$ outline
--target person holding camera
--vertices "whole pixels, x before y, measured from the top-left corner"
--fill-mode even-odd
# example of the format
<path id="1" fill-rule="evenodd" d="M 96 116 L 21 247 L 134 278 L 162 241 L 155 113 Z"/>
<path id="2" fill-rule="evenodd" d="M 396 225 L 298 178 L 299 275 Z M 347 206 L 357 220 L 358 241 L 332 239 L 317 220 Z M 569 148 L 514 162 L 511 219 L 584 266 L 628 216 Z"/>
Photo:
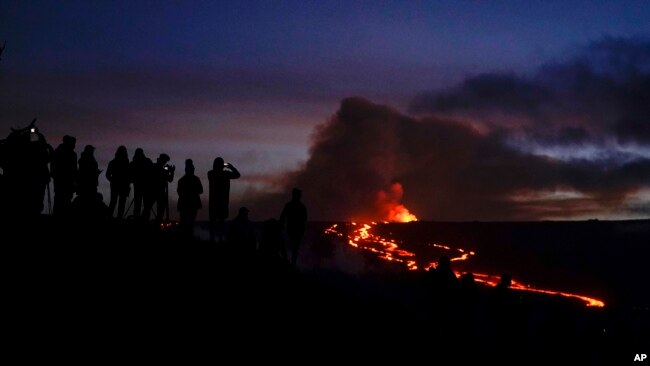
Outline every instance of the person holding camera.
<path id="1" fill-rule="evenodd" d="M 159 223 L 163 221 L 163 218 L 168 211 L 168 183 L 172 182 L 174 177 L 175 169 L 175 165 L 169 165 L 170 157 L 166 154 L 163 153 L 158 157 L 153 170 L 153 197 L 157 206 L 156 215 L 156 222 Z"/>
<path id="2" fill-rule="evenodd" d="M 51 175 L 54 185 L 54 199 L 53 214 L 59 217 L 69 217 L 71 210 L 71 204 L 76 188 L 76 184 L 78 168 L 77 155 L 75 151 L 76 142 L 76 138 L 72 136 L 66 135 L 62 138 L 62 142 L 54 151 L 50 166 Z"/>
<path id="3" fill-rule="evenodd" d="M 288 241 L 289 252 L 291 256 L 290 262 L 293 268 L 296 268 L 297 259 L 300 246 L 305 231 L 307 220 L 307 211 L 306 207 L 301 201 L 302 190 L 293 187 L 292 194 L 292 199 L 286 203 L 281 213 L 279 222 L 281 227 L 285 229 Z"/>
<path id="4" fill-rule="evenodd" d="M 115 158 L 109 162 L 105 175 L 110 184 L 110 202 L 108 207 L 109 215 L 112 218 L 116 205 L 118 209 L 117 216 L 118 219 L 123 219 L 124 215 L 126 200 L 130 193 L 130 185 L 131 177 L 130 177 L 128 152 L 125 146 L 121 145 L 118 148 L 115 154 Z"/>
<path id="5" fill-rule="evenodd" d="M 229 215 L 229 202 L 230 180 L 239 178 L 241 176 L 239 172 L 232 164 L 225 162 L 223 158 L 217 157 L 213 162 L 213 169 L 208 172 L 209 188 L 209 214 L 210 240 L 214 242 L 215 234 L 218 238 L 219 243 L 224 239 L 225 221 Z"/>
<path id="6" fill-rule="evenodd" d="M 202 207 L 200 196 L 203 192 L 203 187 L 201 181 L 195 174 L 195 168 L 192 160 L 188 158 L 185 162 L 185 175 L 179 179 L 177 184 L 178 202 L 177 206 L 180 217 L 180 231 L 184 238 L 193 239 L 193 229 L 198 210 Z"/>

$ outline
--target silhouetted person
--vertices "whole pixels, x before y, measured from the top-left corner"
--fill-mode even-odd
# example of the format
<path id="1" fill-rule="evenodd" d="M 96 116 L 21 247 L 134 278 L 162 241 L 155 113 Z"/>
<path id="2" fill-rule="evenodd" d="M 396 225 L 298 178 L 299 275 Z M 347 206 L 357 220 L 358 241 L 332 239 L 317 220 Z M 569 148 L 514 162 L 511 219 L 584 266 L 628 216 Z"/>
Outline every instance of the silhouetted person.
<path id="1" fill-rule="evenodd" d="M 52 147 L 48 144 L 44 136 L 34 126 L 31 130 L 30 139 L 31 143 L 28 155 L 28 163 L 33 165 L 33 173 L 29 175 L 29 179 L 26 183 L 28 192 L 33 192 L 33 199 L 27 199 L 27 207 L 30 213 L 37 215 L 41 213 L 43 209 L 43 205 L 46 189 L 50 181 L 50 173 L 48 165 L 50 161 L 53 151 Z M 49 204 L 51 205 L 51 198 L 48 197 Z"/>
<path id="2" fill-rule="evenodd" d="M 112 216 L 114 212 L 116 204 L 118 205 L 117 217 L 121 219 L 124 217 L 125 204 L 130 192 L 130 174 L 128 154 L 127 150 L 125 146 L 119 146 L 115 154 L 114 159 L 109 162 L 106 172 L 106 177 L 110 183 L 110 202 L 108 208 L 109 216 Z"/>
<path id="3" fill-rule="evenodd" d="M 82 225 L 79 230 L 84 231 L 89 229 L 88 225 L 94 226 L 103 222 L 108 216 L 108 208 L 103 201 L 103 195 L 97 191 L 91 194 L 89 193 L 77 196 L 72 203 L 72 211 L 76 220 Z"/>
<path id="4" fill-rule="evenodd" d="M 34 120 L 26 127 L 21 129 L 13 130 L 7 138 L 3 140 L 0 156 L 0 164 L 2 168 L 5 188 L 5 201 L 6 207 L 2 208 L 9 218 L 22 218 L 38 216 L 42 211 L 46 188 L 50 178 L 48 165 L 53 151 L 43 135 L 36 129 Z"/>
<path id="5" fill-rule="evenodd" d="M 477 285 L 475 281 L 473 273 L 469 272 L 462 275 L 460 280 L 459 293 L 459 299 L 463 302 L 477 302 L 478 290 Z"/>
<path id="6" fill-rule="evenodd" d="M 238 214 L 230 223 L 228 230 L 227 240 L 229 244 L 233 246 L 233 248 L 246 254 L 251 254 L 256 250 L 257 243 L 254 226 L 248 217 L 249 210 L 245 207 L 240 207 Z"/>
<path id="7" fill-rule="evenodd" d="M 171 160 L 169 156 L 163 153 L 159 155 L 155 163 L 147 167 L 146 180 L 146 189 L 144 193 L 144 209 L 142 213 L 142 219 L 148 223 L 154 202 L 156 205 L 155 221 L 158 223 L 162 222 L 165 214 L 168 208 L 168 183 L 173 181 L 175 166 L 166 164 Z"/>
<path id="8" fill-rule="evenodd" d="M 264 221 L 262 234 L 260 240 L 259 250 L 262 257 L 268 260 L 280 262 L 281 261 L 286 261 L 287 259 L 282 236 L 282 228 L 278 220 L 274 219 Z"/>
<path id="9" fill-rule="evenodd" d="M 76 138 L 67 135 L 63 137 L 62 142 L 54 151 L 51 163 L 50 168 L 54 186 L 54 201 L 53 214 L 60 217 L 65 217 L 69 216 L 73 196 L 76 190 L 77 175 L 78 171 L 77 160 L 77 155 L 75 151 Z"/>
<path id="10" fill-rule="evenodd" d="M 456 300 L 456 296 L 458 285 L 458 280 L 454 272 L 451 267 L 451 262 L 449 256 L 441 256 L 438 261 L 436 268 L 429 271 L 430 275 L 433 294 L 432 298 L 433 304 L 432 308 L 434 315 L 437 319 L 438 330 L 442 335 L 447 336 L 454 330 L 452 322 L 454 305 Z"/>
<path id="11" fill-rule="evenodd" d="M 510 287 L 512 282 L 510 274 L 502 274 L 499 282 L 493 290 L 490 297 L 489 311 L 491 331 L 494 337 L 509 343 L 515 342 L 520 335 L 518 331 L 517 323 L 519 319 L 518 299 L 513 291 Z"/>
<path id="12" fill-rule="evenodd" d="M 175 167 L 174 165 L 169 165 L 170 157 L 165 153 L 159 155 L 155 165 L 155 175 L 153 188 L 155 196 L 154 195 L 157 208 L 156 215 L 156 222 L 162 222 L 167 211 L 168 214 L 168 183 L 172 182 L 174 177 Z"/>
<path id="13" fill-rule="evenodd" d="M 454 272 L 451 267 L 451 259 L 447 256 L 443 256 L 439 258 L 439 259 L 433 273 L 435 274 L 434 281 L 435 281 L 434 285 L 440 293 L 451 296 L 456 289 L 458 285 L 458 280 Z"/>
<path id="14" fill-rule="evenodd" d="M 140 219 L 143 213 L 142 210 L 145 194 L 147 190 L 147 184 L 149 172 L 153 164 L 151 160 L 145 156 L 142 148 L 136 148 L 133 158 L 129 166 L 131 179 L 133 183 L 134 192 L 133 201 L 133 217 L 136 219 Z"/>
<path id="15" fill-rule="evenodd" d="M 300 247 L 301 242 L 304 234 L 307 220 L 307 211 L 305 206 L 301 201 L 301 190 L 295 187 L 292 191 L 292 199 L 287 203 L 285 205 L 280 216 L 280 224 L 286 231 L 288 241 L 288 245 L 291 256 L 290 263 L 295 268 Z"/>
<path id="16" fill-rule="evenodd" d="M 510 287 L 512 283 L 512 280 L 511 275 L 507 274 L 503 274 L 500 276 L 500 280 L 499 282 L 495 287 L 494 291 L 494 295 L 500 298 L 507 296 L 510 294 Z"/>
<path id="17" fill-rule="evenodd" d="M 193 235 L 193 229 L 198 210 L 202 207 L 200 196 L 203 192 L 202 184 L 200 180 L 195 174 L 195 168 L 191 159 L 187 159 L 185 163 L 185 175 L 178 180 L 177 188 L 178 198 L 178 209 L 180 216 L 180 229 L 183 235 L 191 238 Z"/>
<path id="18" fill-rule="evenodd" d="M 491 295 L 491 299 L 493 303 L 495 312 L 497 316 L 504 316 L 511 311 L 515 304 L 516 300 L 511 288 L 510 287 L 512 282 L 511 275 L 507 274 L 502 274 L 499 282 L 495 287 Z"/>
<path id="19" fill-rule="evenodd" d="M 469 337 L 474 337 L 476 334 L 476 329 L 478 301 L 478 288 L 472 273 L 466 273 L 461 276 L 458 294 L 458 316 L 460 328 L 462 333 Z"/>
<path id="20" fill-rule="evenodd" d="M 210 240 L 214 240 L 216 235 L 220 242 L 223 238 L 223 226 L 225 221 L 229 215 L 229 202 L 230 180 L 239 178 L 241 176 L 239 172 L 232 164 L 224 162 L 223 158 L 217 157 L 213 162 L 213 169 L 208 172 L 209 188 L 209 214 Z"/>
<path id="21" fill-rule="evenodd" d="M 98 167 L 98 164 L 94 156 L 94 152 L 95 148 L 91 145 L 86 145 L 79 159 L 78 176 L 78 186 L 77 193 L 81 196 L 87 195 L 90 197 L 94 197 L 97 192 L 98 182 L 98 177 L 101 172 Z"/>

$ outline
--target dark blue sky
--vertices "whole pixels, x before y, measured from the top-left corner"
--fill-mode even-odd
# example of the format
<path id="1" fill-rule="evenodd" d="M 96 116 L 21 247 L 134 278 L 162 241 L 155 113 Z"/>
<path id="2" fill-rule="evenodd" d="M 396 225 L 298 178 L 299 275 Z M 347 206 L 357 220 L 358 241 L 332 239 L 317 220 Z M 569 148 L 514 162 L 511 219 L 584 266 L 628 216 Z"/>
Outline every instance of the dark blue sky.
<path id="1" fill-rule="evenodd" d="M 631 36 L 644 34 L 649 27 L 650 4 L 644 1 L 602 2 L 552 2 L 540 1 L 512 2 L 445 1 L 426 2 L 412 1 L 339 1 L 252 1 L 223 2 L 213 1 L 71 1 L 59 2 L 7 1 L 0 8 L 3 37 L 10 40 L 12 55 L 6 62 L 22 69 L 62 68 L 76 71 L 106 68 L 137 68 L 193 72 L 198 69 L 233 68 L 273 73 L 281 71 L 322 75 L 328 78 L 359 74 L 358 85 L 351 83 L 348 88 L 373 89 L 372 81 L 385 73 L 394 73 L 395 79 L 404 74 L 407 82 L 401 89 L 436 87 L 430 83 L 455 80 L 467 73 L 497 69 L 527 71 L 543 62 L 603 36 Z M 421 72 L 435 73 L 418 82 L 411 75 Z"/>
<path id="2" fill-rule="evenodd" d="M 531 76 L 545 63 L 564 59 L 603 37 L 630 38 L 650 36 L 650 1 L 511 1 L 507 2 L 467 1 L 184 1 L 3 1 L 0 5 L 0 40 L 7 39 L 7 48 L 0 65 L 0 129 L 21 125 L 36 117 L 54 147 L 64 133 L 77 135 L 79 147 L 89 143 L 97 146 L 100 165 L 105 167 L 119 144 L 126 144 L 131 155 L 138 145 L 151 157 L 167 151 L 178 166 L 187 158 L 194 158 L 198 172 L 206 172 L 213 158 L 220 155 L 243 168 L 244 179 L 232 188 L 234 196 L 242 198 L 247 189 L 268 189 L 275 177 L 306 162 L 313 128 L 335 114 L 341 99 L 356 94 L 406 112 L 414 97 L 425 91 L 449 89 L 471 76 L 489 72 L 503 72 Z"/>

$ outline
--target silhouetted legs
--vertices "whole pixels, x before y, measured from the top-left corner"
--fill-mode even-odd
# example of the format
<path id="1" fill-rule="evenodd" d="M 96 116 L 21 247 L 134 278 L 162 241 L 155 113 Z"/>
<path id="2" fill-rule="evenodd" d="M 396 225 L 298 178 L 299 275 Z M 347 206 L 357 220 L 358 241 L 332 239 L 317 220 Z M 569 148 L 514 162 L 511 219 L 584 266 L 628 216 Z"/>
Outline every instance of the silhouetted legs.
<path id="1" fill-rule="evenodd" d="M 291 263 L 292 267 L 296 267 L 297 260 L 301 242 L 302 238 L 302 236 L 295 236 L 289 235 L 288 239 L 289 249 L 291 256 Z"/>
<path id="2" fill-rule="evenodd" d="M 24 203 L 28 213 L 31 216 L 36 216 L 43 212 L 43 204 L 47 185 L 39 182 L 27 182 L 26 185 L 28 188 L 28 195 L 24 196 Z"/>
<path id="3" fill-rule="evenodd" d="M 180 231 L 182 236 L 188 238 L 193 238 L 193 230 L 198 210 L 183 210 L 179 212 L 180 216 Z"/>
<path id="4" fill-rule="evenodd" d="M 122 219 L 123 218 L 124 218 L 125 205 L 128 195 L 123 193 L 119 195 L 118 200 L 118 218 Z M 112 216 L 112 211 L 110 211 L 111 213 Z"/>
<path id="5" fill-rule="evenodd" d="M 155 198 L 156 200 L 156 216 L 155 218 L 158 223 L 162 222 L 164 218 L 168 203 L 167 197 L 167 193 L 164 191 L 157 193 Z"/>
<path id="6" fill-rule="evenodd" d="M 109 216 L 113 215 L 116 203 L 118 207 L 117 218 L 122 219 L 124 216 L 125 206 L 126 200 L 128 196 L 128 190 L 111 188 L 110 197 L 110 201 L 108 210 L 109 212 Z"/>
<path id="7" fill-rule="evenodd" d="M 134 184 L 134 205 L 133 216 L 135 219 L 139 219 L 142 215 L 142 208 L 144 197 L 144 189 L 141 185 L 137 184 L 139 185 Z"/>
<path id="8" fill-rule="evenodd" d="M 210 220 L 209 226 L 210 232 L 210 241 L 214 241 L 221 242 L 225 239 L 225 230 L 226 226 L 225 222 L 225 218 L 221 218 L 214 220 Z"/>
<path id="9" fill-rule="evenodd" d="M 143 222 L 149 222 L 154 203 L 155 203 L 155 197 L 148 193 L 144 196 L 143 201 L 143 210 L 140 217 Z"/>
<path id="10" fill-rule="evenodd" d="M 73 189 L 66 189 L 60 188 L 56 190 L 54 197 L 53 210 L 53 215 L 61 217 L 69 217 L 71 210 L 71 204 L 74 193 Z"/>

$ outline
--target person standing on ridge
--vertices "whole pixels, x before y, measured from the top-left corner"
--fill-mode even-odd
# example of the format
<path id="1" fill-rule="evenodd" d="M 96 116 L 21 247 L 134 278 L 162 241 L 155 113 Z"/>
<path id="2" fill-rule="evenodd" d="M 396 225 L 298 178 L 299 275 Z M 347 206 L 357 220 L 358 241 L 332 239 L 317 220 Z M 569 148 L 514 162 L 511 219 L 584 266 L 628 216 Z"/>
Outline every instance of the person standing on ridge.
<path id="1" fill-rule="evenodd" d="M 178 202 L 178 209 L 180 217 L 180 228 L 182 235 L 191 240 L 193 236 L 193 229 L 198 210 L 202 207 L 200 196 L 203 192 L 203 187 L 201 181 L 195 174 L 195 168 L 191 159 L 187 159 L 185 163 L 185 175 L 179 179 L 177 184 Z"/>
<path id="2" fill-rule="evenodd" d="M 152 172 L 153 186 L 152 186 L 154 198 L 157 207 L 156 214 L 156 223 L 162 223 L 166 212 L 168 216 L 168 183 L 172 182 L 174 177 L 175 169 L 175 165 L 169 165 L 170 156 L 162 152 L 157 159 Z"/>
<path id="3" fill-rule="evenodd" d="M 85 199 L 86 198 L 94 197 L 97 192 L 98 186 L 98 176 L 102 171 L 98 168 L 98 164 L 94 156 L 95 147 L 91 145 L 86 145 L 83 152 L 82 152 L 78 162 L 78 187 L 77 194 Z"/>
<path id="4" fill-rule="evenodd" d="M 123 146 L 119 146 L 115 154 L 115 158 L 109 162 L 106 173 L 106 177 L 110 183 L 110 201 L 108 209 L 109 217 L 113 215 L 116 203 L 118 206 L 117 218 L 122 219 L 124 215 L 125 204 L 130 192 L 130 174 L 128 154 L 126 147 L 122 145 Z"/>
<path id="5" fill-rule="evenodd" d="M 151 160 L 146 157 L 142 148 L 137 148 L 129 165 L 130 177 L 133 184 L 134 195 L 133 198 L 133 218 L 139 220 L 143 214 L 142 209 L 144 202 L 144 198 L 147 191 L 147 186 L 148 178 L 147 174 L 153 164 Z"/>
<path id="6" fill-rule="evenodd" d="M 208 172 L 209 188 L 209 214 L 210 240 L 215 241 L 215 235 L 220 243 L 224 238 L 225 222 L 229 215 L 229 203 L 230 179 L 238 179 L 241 175 L 234 165 L 224 162 L 224 158 L 218 157 L 213 162 L 213 169 Z"/>
<path id="7" fill-rule="evenodd" d="M 295 187 L 292 191 L 292 198 L 283 208 L 280 218 L 281 227 L 285 228 L 288 240 L 289 247 L 289 251 L 291 254 L 291 259 L 290 259 L 292 267 L 296 268 L 297 259 L 300 246 L 305 230 L 307 219 L 307 213 L 306 206 L 301 201 L 301 190 Z"/>
<path id="8" fill-rule="evenodd" d="M 77 155 L 75 151 L 76 138 L 67 135 L 63 137 L 62 142 L 54 151 L 52 160 L 50 164 L 51 175 L 53 179 L 54 191 L 54 196 L 53 215 L 61 217 L 70 216 L 71 204 L 76 188 L 76 184 L 78 168 L 77 163 Z"/>

